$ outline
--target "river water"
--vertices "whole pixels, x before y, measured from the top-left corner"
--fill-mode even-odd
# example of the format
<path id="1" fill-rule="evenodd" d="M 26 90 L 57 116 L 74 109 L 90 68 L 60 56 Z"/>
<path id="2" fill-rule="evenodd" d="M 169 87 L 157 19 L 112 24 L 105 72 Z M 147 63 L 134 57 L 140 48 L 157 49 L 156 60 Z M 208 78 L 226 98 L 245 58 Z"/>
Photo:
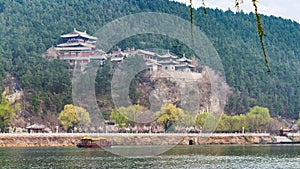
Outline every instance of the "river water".
<path id="1" fill-rule="evenodd" d="M 45 147 L 17 148 L 0 148 L 0 164 L 1 168 L 23 168 L 21 169 L 30 168 L 115 168 L 142 168 L 159 168 L 163 169 L 176 168 L 214 168 L 218 169 L 223 168 L 234 168 L 238 169 L 247 168 L 251 169 L 255 168 L 262 169 L 275 169 L 280 168 L 285 169 L 300 168 L 300 145 L 247 145 L 243 146 L 239 145 L 195 145 L 191 146 L 176 146 L 162 154 L 151 156 L 138 156 L 140 155 L 128 156 L 116 155 L 105 150 L 97 149 L 90 149 L 71 147 Z M 142 146 L 138 147 L 112 147 L 112 149 L 116 149 L 120 152 L 124 151 L 128 152 L 128 150 L 133 151 L 136 149 L 139 151 L 148 151 L 152 149 L 160 149 L 164 147 L 155 147 Z"/>

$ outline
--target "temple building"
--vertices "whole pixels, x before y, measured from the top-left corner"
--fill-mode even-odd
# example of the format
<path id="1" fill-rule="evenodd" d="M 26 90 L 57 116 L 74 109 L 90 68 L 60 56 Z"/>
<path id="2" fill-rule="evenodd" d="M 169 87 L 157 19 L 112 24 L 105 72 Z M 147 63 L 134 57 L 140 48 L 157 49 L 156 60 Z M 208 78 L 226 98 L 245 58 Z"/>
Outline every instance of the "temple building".
<path id="1" fill-rule="evenodd" d="M 107 55 L 107 56 L 111 61 L 121 63 L 126 58 L 132 56 L 138 56 L 143 58 L 147 66 L 148 71 L 152 72 L 155 71 L 170 71 L 191 72 L 196 72 L 196 67 L 197 66 L 193 65 L 192 60 L 185 57 L 185 55 L 184 55 L 180 58 L 176 57 L 178 56 L 172 55 L 168 50 L 165 54 L 161 55 L 157 53 L 150 51 L 140 49 L 134 50 L 136 49 L 128 49 L 124 51 L 121 50 L 121 48 L 117 47 L 114 51 Z"/>
<path id="2" fill-rule="evenodd" d="M 59 59 L 68 62 L 71 66 L 80 65 L 83 69 L 90 61 L 95 61 L 101 65 L 105 64 L 106 60 L 109 60 L 113 62 L 121 63 L 124 59 L 133 55 L 141 56 L 145 61 L 149 71 L 161 71 L 159 70 L 167 71 L 196 72 L 196 66 L 192 64 L 192 60 L 189 59 L 184 56 L 180 58 L 172 54 L 168 51 L 163 55 L 150 51 L 140 49 L 128 48 L 123 51 L 119 47 L 115 46 L 109 54 L 104 51 L 96 48 L 96 43 L 98 38 L 90 35 L 85 32 L 87 31 L 82 32 L 75 29 L 70 33 L 64 34 L 60 36 L 62 38 L 62 42 L 54 47 L 49 48 L 43 56 L 48 59 Z"/>
<path id="3" fill-rule="evenodd" d="M 196 67 L 196 66 L 192 64 L 192 60 L 189 59 L 185 57 L 185 54 L 182 58 L 176 59 L 176 62 L 180 64 L 175 65 L 175 70 L 180 71 L 187 72 L 191 71 L 195 71 Z"/>
<path id="4" fill-rule="evenodd" d="M 159 70 L 170 71 L 179 71 L 186 72 L 195 71 L 196 66 L 192 65 L 192 60 L 189 59 L 184 56 L 182 58 L 178 58 L 178 57 L 171 54 L 170 55 L 169 50 L 166 54 L 162 55 L 157 55 L 156 53 L 155 57 L 146 60 L 146 62 L 148 66 L 148 70 L 153 71 Z"/>
<path id="5" fill-rule="evenodd" d="M 92 36 L 86 33 L 86 31 L 82 32 L 77 30 L 74 28 L 73 32 L 59 36 L 63 39 L 63 43 L 58 44 L 54 49 L 56 53 L 57 58 L 68 62 L 72 65 L 78 64 L 83 65 L 87 64 L 88 63 L 93 60 L 100 61 L 101 63 L 105 60 L 106 60 L 105 54 L 97 52 L 97 49 L 95 53 L 95 44 L 97 40 L 97 37 Z"/>
<path id="6" fill-rule="evenodd" d="M 172 54 L 168 51 L 163 55 L 158 54 L 154 52 L 149 51 L 140 49 L 136 50 L 133 48 L 127 48 L 127 50 L 123 51 L 119 47 L 115 47 L 110 53 L 106 53 L 106 52 L 100 49 L 96 49 L 96 45 L 97 37 L 92 36 L 86 33 L 86 31 L 82 32 L 77 30 L 74 28 L 73 32 L 61 35 L 62 42 L 54 47 L 48 49 L 44 56 L 48 59 L 59 59 L 68 62 L 71 66 L 78 65 L 82 66 L 83 69 L 85 65 L 92 61 L 95 61 L 103 65 L 107 59 L 113 62 L 123 62 L 124 59 L 133 55 L 141 56 L 145 61 L 149 71 L 161 71 L 159 70 L 167 71 L 171 71 L 194 72 L 196 67 L 192 63 L 192 61 L 184 56 L 180 58 Z"/>
<path id="7" fill-rule="evenodd" d="M 179 64 L 180 63 L 176 61 L 177 57 L 178 56 L 171 55 L 169 52 L 169 50 L 166 54 L 162 55 L 158 55 L 156 59 L 157 59 L 157 61 L 161 66 L 162 64 L 162 70 L 169 71 L 173 71 L 177 70 L 175 68 L 175 66 Z"/>

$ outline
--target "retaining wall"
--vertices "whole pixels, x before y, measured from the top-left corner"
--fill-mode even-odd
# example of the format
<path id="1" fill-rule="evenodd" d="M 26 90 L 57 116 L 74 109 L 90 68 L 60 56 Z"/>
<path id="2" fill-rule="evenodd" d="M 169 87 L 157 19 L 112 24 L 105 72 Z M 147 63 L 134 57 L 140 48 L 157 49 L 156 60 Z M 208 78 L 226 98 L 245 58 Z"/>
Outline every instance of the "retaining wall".
<path id="1" fill-rule="evenodd" d="M 84 134 L 80 133 L 74 134 L 64 133 L 42 134 L 25 134 L 0 134 L 0 147 L 23 147 L 46 146 L 76 146 L 76 144 L 80 142 L 80 138 L 84 136 L 100 137 L 105 137 L 110 140 L 111 140 L 113 145 L 177 145 L 177 144 L 181 145 L 196 144 L 194 145 L 207 144 L 249 144 L 270 143 L 272 142 L 270 134 L 117 134 L 106 134 L 86 133 Z"/>

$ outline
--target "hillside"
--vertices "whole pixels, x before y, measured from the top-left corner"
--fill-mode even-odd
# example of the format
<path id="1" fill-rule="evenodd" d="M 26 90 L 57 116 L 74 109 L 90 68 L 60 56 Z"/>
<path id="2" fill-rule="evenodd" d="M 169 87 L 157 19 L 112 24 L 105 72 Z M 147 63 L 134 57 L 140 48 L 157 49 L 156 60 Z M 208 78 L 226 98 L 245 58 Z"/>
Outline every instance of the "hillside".
<path id="1" fill-rule="evenodd" d="M 25 93 L 22 107 L 24 112 L 29 112 L 32 116 L 41 118 L 56 116 L 62 109 L 65 104 L 72 102 L 71 95 L 71 82 L 68 64 L 58 60 L 49 61 L 40 57 L 47 49 L 60 41 L 59 36 L 75 28 L 92 33 L 101 28 L 104 24 L 122 16 L 140 12 L 162 12 L 176 15 L 185 19 L 189 20 L 189 8 L 182 4 L 165 0 L 83 0 L 65 1 L 27 0 L 10 1 L 0 0 L 0 80 L 3 88 L 5 76 L 9 73 L 15 77 Z M 194 11 L 194 22 L 210 39 L 220 55 L 225 71 L 227 82 L 233 91 L 225 110 L 229 114 L 240 114 L 249 111 L 250 107 L 257 105 L 269 108 L 271 115 L 297 119 L 300 108 L 300 45 L 299 41 L 300 33 L 300 25 L 295 22 L 274 17 L 262 17 L 264 27 L 266 32 L 265 41 L 267 53 L 270 59 L 271 73 L 267 73 L 265 67 L 256 31 L 255 20 L 253 14 L 235 13 L 229 11 L 225 11 L 207 9 L 208 14 L 204 16 L 203 11 L 199 9 Z M 166 37 L 150 35 L 141 35 L 123 41 L 118 45 L 124 48 L 128 47 L 143 48 L 164 47 L 179 55 L 186 53 L 191 53 L 186 46 Z M 98 97 L 104 96 L 109 100 L 109 85 L 99 86 Z M 106 102 L 100 105 L 105 107 L 106 113 L 111 109 L 111 103 Z M 98 78 L 109 78 L 110 73 L 100 74 Z M 141 40 L 147 42 L 147 46 L 140 44 Z"/>

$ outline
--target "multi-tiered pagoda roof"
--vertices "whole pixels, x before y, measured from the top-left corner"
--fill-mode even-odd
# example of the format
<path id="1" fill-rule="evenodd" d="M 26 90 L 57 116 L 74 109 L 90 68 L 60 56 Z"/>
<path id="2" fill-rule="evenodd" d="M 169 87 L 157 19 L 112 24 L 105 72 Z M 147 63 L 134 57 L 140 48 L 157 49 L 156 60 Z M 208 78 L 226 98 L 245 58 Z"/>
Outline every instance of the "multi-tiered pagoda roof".
<path id="1" fill-rule="evenodd" d="M 97 38 L 97 37 L 92 36 L 87 34 L 86 31 L 84 32 L 79 31 L 74 28 L 74 31 L 70 33 L 62 35 L 60 37 L 64 39 L 64 43 L 58 44 L 56 50 L 59 51 L 90 51 L 94 49 Z"/>
<path id="2" fill-rule="evenodd" d="M 79 63 L 80 64 L 84 64 L 88 63 L 92 60 L 100 60 L 104 58 L 101 56 L 95 56 L 95 45 L 97 38 L 86 33 L 86 31 L 82 32 L 77 30 L 74 28 L 73 32 L 61 35 L 60 37 L 63 39 L 63 43 L 59 44 L 54 48 L 57 52 L 59 58 L 63 60 L 67 61 L 71 64 Z"/>
<path id="3" fill-rule="evenodd" d="M 66 34 L 62 35 L 61 34 L 61 38 L 78 38 L 76 39 L 81 38 L 83 38 L 87 40 L 90 40 L 96 42 L 97 39 L 98 38 L 87 34 L 86 31 L 82 32 L 77 30 L 74 28 L 74 31 L 71 33 Z"/>

